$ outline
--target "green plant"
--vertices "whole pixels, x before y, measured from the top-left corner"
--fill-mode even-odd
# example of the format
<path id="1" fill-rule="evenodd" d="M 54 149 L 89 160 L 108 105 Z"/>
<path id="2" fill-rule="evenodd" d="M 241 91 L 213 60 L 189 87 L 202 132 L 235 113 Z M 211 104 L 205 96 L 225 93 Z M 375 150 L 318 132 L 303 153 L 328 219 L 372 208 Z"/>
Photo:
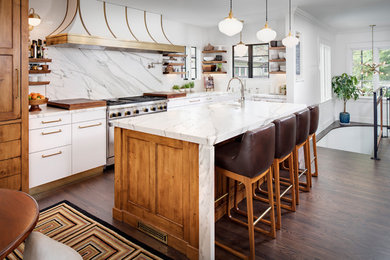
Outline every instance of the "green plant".
<path id="1" fill-rule="evenodd" d="M 188 83 L 190 88 L 194 88 L 195 84 L 193 81 Z"/>
<path id="2" fill-rule="evenodd" d="M 343 73 L 342 75 L 338 76 L 334 76 L 332 79 L 332 89 L 333 91 L 339 99 L 343 100 L 344 104 L 344 113 L 346 113 L 346 105 L 348 100 L 352 99 L 357 100 L 359 97 L 359 90 L 356 85 L 357 85 L 358 81 L 356 77 Z"/>
<path id="3" fill-rule="evenodd" d="M 171 88 L 174 90 L 179 90 L 180 88 L 180 86 L 179 85 L 175 85 Z"/>
<path id="4" fill-rule="evenodd" d="M 186 89 L 190 88 L 188 83 L 184 84 L 181 86 L 181 89 Z"/>
<path id="5" fill-rule="evenodd" d="M 219 63 L 217 64 L 216 65 L 217 71 L 221 71 L 222 69 L 222 65 L 223 64 Z"/>

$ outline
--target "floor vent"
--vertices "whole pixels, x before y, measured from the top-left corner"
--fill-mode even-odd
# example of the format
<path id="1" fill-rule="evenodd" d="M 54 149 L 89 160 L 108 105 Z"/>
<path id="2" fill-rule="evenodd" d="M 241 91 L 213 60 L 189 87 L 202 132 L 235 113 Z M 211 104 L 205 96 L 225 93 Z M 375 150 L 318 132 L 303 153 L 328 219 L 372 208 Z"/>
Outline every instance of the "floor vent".
<path id="1" fill-rule="evenodd" d="M 143 223 L 139 221 L 138 221 L 137 225 L 137 229 L 147 234 L 163 243 L 167 244 L 168 237 L 167 234 L 160 231 Z"/>

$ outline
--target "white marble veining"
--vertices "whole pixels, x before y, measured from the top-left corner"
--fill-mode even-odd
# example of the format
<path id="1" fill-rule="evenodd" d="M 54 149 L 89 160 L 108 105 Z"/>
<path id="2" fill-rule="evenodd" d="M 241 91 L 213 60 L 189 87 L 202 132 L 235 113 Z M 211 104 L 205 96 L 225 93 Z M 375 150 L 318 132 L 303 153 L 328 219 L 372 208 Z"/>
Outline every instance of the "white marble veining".
<path id="1" fill-rule="evenodd" d="M 228 102 L 196 105 L 172 110 L 165 112 L 118 120 L 115 124 L 115 126 L 128 129 L 191 142 L 208 145 L 213 145 L 241 134 L 249 130 L 256 128 L 273 121 L 273 120 L 290 114 L 307 107 L 301 104 L 279 103 L 273 103 L 258 101 L 246 101 L 243 107 L 238 103 Z"/>
<path id="2" fill-rule="evenodd" d="M 88 108 L 73 110 L 69 110 L 58 108 L 46 106 L 40 106 L 41 110 L 42 111 L 29 112 L 29 119 L 41 118 L 50 116 L 54 116 L 68 114 L 82 113 L 83 112 L 91 111 L 106 110 L 106 106 L 102 107 Z"/>

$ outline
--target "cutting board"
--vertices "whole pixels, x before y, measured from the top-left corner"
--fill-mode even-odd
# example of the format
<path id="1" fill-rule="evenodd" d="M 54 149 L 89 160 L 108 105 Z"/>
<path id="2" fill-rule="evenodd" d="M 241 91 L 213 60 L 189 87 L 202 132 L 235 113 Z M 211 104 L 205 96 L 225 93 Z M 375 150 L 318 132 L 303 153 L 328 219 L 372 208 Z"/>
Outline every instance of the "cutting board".
<path id="1" fill-rule="evenodd" d="M 172 98 L 185 97 L 186 95 L 186 93 L 185 92 L 181 93 L 175 92 L 152 92 L 150 93 L 145 93 L 142 95 L 147 96 L 154 96 L 159 97 Z"/>
<path id="2" fill-rule="evenodd" d="M 106 106 L 106 101 L 99 100 L 81 99 L 83 98 L 79 99 L 75 99 L 55 100 L 50 100 L 47 104 L 47 106 L 55 107 L 70 110 L 85 109 L 87 108 L 102 107 Z"/>

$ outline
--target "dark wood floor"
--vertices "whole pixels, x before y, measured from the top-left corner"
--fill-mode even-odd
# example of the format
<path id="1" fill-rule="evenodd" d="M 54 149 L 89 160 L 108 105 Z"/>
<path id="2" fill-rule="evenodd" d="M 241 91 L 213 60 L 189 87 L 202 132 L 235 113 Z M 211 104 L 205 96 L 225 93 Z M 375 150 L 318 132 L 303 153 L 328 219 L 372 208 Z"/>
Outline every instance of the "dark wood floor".
<path id="1" fill-rule="evenodd" d="M 374 161 L 365 155 L 318 147 L 319 157 L 319 177 L 313 179 L 313 190 L 309 193 L 301 193 L 301 202 L 296 213 L 283 213 L 282 222 L 282 229 L 277 232 L 277 238 L 273 240 L 267 238 L 261 234 L 256 233 L 256 253 L 257 259 L 390 259 L 390 144 L 389 139 L 384 139 L 381 148 L 380 156 L 382 160 Z M 62 200 L 68 200 L 94 215 L 117 227 L 135 238 L 176 259 L 184 259 L 183 255 L 174 250 L 167 247 L 138 231 L 112 219 L 111 211 L 113 204 L 114 185 L 112 168 L 103 175 L 78 183 L 67 186 L 52 192 L 36 196 L 41 209 Z M 247 235 L 247 230 L 223 219 L 217 223 L 216 231 L 218 238 L 238 249 L 248 250 Z M 235 259 L 233 256 L 216 247 L 216 259 Z"/>

